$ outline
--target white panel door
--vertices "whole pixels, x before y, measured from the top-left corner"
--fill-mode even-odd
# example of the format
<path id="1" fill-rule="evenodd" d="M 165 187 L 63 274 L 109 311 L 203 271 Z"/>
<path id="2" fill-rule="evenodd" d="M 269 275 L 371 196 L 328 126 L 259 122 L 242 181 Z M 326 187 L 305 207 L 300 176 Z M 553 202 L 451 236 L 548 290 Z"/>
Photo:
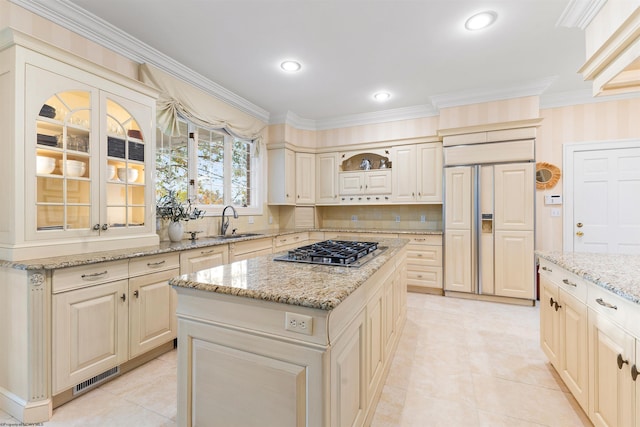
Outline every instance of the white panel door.
<path id="1" fill-rule="evenodd" d="M 579 151 L 574 153 L 573 196 L 573 250 L 581 252 L 628 253 L 640 254 L 640 170 L 640 147 L 590 151 Z"/>

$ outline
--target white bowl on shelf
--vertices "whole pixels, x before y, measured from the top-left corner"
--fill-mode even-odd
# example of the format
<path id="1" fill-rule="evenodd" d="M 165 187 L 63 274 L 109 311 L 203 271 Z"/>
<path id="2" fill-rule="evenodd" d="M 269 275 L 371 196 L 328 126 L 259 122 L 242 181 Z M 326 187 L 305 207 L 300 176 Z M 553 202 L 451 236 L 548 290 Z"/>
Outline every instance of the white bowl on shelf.
<path id="1" fill-rule="evenodd" d="M 55 159 L 50 157 L 37 155 L 37 162 L 36 166 L 37 170 L 37 174 L 50 174 L 54 171 L 56 163 Z"/>
<path id="2" fill-rule="evenodd" d="M 84 175 L 86 170 L 86 165 L 83 161 L 70 160 L 66 160 L 62 169 L 64 170 L 64 174 L 69 177 L 80 177 Z M 61 165 L 64 164 L 60 160 Z"/>
<path id="3" fill-rule="evenodd" d="M 131 183 L 136 181 L 138 177 L 138 170 L 133 168 L 118 168 L 117 170 L 117 174 L 119 179 L 124 182 L 129 182 Z"/>
<path id="4" fill-rule="evenodd" d="M 107 174 L 108 180 L 112 180 L 115 178 L 116 174 L 116 167 L 113 165 L 108 165 L 107 168 Z"/>

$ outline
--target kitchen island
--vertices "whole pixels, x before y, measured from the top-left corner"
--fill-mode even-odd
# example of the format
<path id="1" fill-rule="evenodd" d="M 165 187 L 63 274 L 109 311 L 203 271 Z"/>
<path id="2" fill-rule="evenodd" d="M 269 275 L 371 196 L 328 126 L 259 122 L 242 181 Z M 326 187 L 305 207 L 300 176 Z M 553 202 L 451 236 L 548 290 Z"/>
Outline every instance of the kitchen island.
<path id="1" fill-rule="evenodd" d="M 359 426 L 370 422 L 395 350 L 406 315 L 406 239 L 380 240 L 380 247 L 387 248 L 359 268 L 280 262 L 274 260 L 279 254 L 263 256 L 180 276 L 169 281 L 178 292 L 178 425 L 251 426 Z"/>

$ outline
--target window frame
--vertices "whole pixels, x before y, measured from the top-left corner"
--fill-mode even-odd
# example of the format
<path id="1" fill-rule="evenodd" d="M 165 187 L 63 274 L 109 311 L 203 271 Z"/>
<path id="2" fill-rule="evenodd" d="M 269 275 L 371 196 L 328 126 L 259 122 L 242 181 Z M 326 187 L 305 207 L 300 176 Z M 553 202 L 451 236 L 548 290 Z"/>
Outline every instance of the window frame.
<path id="1" fill-rule="evenodd" d="M 256 155 L 255 142 L 235 137 L 221 129 L 209 129 L 181 118 L 180 120 L 187 125 L 187 180 L 187 193 L 190 200 L 197 200 L 198 182 L 198 129 L 203 129 L 223 136 L 224 155 L 223 168 L 224 205 L 204 205 L 196 202 L 192 205 L 205 211 L 205 217 L 220 216 L 225 206 L 230 205 L 234 207 L 239 215 L 263 215 L 264 190 L 261 184 L 263 180 L 259 179 L 263 174 L 264 168 L 261 156 Z M 236 139 L 250 144 L 251 155 L 250 172 L 250 199 L 254 203 L 247 207 L 231 205 L 231 193 L 232 155 L 233 143 Z"/>

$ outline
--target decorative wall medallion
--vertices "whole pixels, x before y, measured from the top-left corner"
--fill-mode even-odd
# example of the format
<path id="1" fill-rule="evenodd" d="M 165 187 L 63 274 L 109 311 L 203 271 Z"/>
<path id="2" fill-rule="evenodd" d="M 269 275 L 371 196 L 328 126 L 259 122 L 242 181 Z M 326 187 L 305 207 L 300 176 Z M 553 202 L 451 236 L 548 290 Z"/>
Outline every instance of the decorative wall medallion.
<path id="1" fill-rule="evenodd" d="M 561 172 L 559 168 L 549 163 L 543 162 L 538 162 L 536 165 L 536 188 L 541 190 L 553 188 L 557 183 L 561 176 Z"/>

